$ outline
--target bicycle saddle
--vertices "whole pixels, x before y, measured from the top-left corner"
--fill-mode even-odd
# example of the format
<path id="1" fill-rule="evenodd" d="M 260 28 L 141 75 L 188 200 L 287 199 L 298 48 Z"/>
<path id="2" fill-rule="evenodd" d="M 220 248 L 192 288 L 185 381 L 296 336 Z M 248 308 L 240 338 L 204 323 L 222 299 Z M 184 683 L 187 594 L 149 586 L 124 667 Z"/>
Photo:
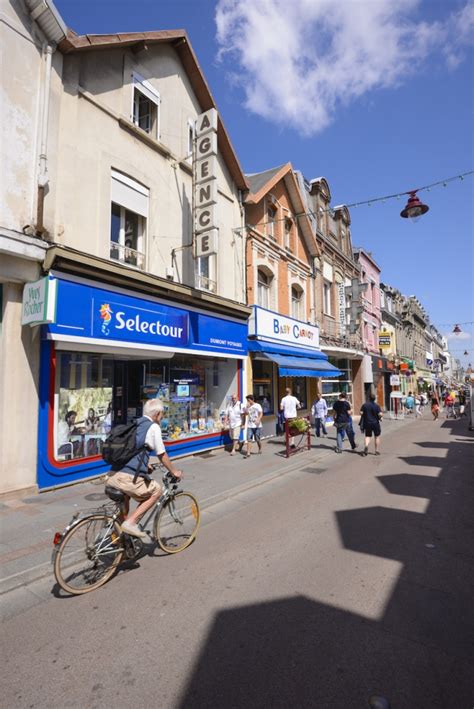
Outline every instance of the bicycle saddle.
<path id="1" fill-rule="evenodd" d="M 109 486 L 105 486 L 105 490 L 104 491 L 107 496 L 112 500 L 119 503 L 119 502 L 123 502 L 125 498 L 125 496 L 123 492 L 113 487 Z"/>

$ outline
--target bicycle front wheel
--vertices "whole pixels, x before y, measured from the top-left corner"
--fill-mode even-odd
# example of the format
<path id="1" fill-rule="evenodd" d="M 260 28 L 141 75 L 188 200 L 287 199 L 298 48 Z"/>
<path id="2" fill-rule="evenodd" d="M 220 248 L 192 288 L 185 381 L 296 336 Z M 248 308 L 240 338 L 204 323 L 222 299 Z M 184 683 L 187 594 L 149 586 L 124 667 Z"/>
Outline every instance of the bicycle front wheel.
<path id="1" fill-rule="evenodd" d="M 95 514 L 82 519 L 69 530 L 60 543 L 54 562 L 54 573 L 59 586 L 68 593 L 75 595 L 84 594 L 101 586 L 112 576 L 123 558 L 124 554 L 120 527 L 117 521 L 105 514 Z"/>
<path id="2" fill-rule="evenodd" d="M 176 553 L 182 551 L 192 543 L 196 536 L 200 522 L 200 512 L 198 502 L 192 494 L 185 492 L 179 492 L 167 501 L 155 519 L 154 530 L 155 537 L 161 549 L 168 553 Z"/>

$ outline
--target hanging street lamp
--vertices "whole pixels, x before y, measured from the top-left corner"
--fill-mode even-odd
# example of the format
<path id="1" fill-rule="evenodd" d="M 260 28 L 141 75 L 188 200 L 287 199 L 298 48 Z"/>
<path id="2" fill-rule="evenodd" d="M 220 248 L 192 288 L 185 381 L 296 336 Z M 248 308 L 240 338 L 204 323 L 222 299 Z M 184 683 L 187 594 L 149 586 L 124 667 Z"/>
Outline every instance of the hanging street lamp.
<path id="1" fill-rule="evenodd" d="M 429 210 L 429 206 L 421 202 L 417 195 L 417 190 L 415 190 L 405 193 L 409 195 L 407 203 L 403 210 L 400 212 L 400 216 L 404 218 L 409 218 L 414 222 L 418 221 L 419 217 L 426 213 Z"/>
<path id="2" fill-rule="evenodd" d="M 459 325 L 457 324 L 455 324 L 453 330 L 453 334 L 457 335 L 461 333 L 462 331 Z"/>

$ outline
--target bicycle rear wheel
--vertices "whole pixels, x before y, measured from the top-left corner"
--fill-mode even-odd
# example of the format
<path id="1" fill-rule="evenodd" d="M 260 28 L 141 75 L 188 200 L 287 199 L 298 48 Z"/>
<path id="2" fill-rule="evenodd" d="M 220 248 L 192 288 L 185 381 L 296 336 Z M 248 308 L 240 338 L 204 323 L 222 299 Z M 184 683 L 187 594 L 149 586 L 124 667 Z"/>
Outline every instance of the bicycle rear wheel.
<path id="1" fill-rule="evenodd" d="M 179 492 L 167 501 L 155 519 L 154 530 L 155 537 L 161 549 L 168 553 L 176 553 L 182 551 L 192 543 L 196 536 L 200 522 L 200 512 L 198 502 L 192 494 L 185 492 Z"/>
<path id="2" fill-rule="evenodd" d="M 97 513 L 80 520 L 68 531 L 60 543 L 54 562 L 54 573 L 59 586 L 68 593 L 75 595 L 87 593 L 103 585 L 114 573 L 124 556 L 124 548 L 122 543 L 120 526 L 116 520 L 106 514 Z"/>

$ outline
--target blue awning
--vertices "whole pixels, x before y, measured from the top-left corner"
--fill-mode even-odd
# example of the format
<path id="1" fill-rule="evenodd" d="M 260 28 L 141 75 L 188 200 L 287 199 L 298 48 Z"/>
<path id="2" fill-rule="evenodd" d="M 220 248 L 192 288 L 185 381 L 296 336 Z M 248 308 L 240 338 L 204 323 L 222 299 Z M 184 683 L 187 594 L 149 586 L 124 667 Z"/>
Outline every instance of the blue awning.
<path id="1" fill-rule="evenodd" d="M 307 358 L 327 361 L 327 355 L 319 350 L 314 350 L 310 349 L 284 346 L 265 341 L 252 340 L 248 339 L 248 348 L 249 352 L 259 352 L 271 354 L 286 355 L 293 357 L 303 357 Z"/>
<path id="2" fill-rule="evenodd" d="M 266 352 L 266 357 L 277 364 L 279 368 L 279 375 L 290 377 L 314 377 L 333 378 L 341 376 L 342 372 L 331 364 L 326 360 L 302 357 L 286 356 Z"/>

